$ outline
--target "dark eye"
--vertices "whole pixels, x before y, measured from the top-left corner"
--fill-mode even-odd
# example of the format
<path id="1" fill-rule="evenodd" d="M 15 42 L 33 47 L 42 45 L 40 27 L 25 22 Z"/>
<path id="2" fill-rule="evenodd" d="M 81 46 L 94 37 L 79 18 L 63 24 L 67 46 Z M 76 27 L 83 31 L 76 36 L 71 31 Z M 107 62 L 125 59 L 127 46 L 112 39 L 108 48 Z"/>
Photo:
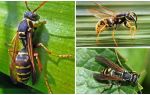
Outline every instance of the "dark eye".
<path id="1" fill-rule="evenodd" d="M 33 18 L 35 18 L 37 16 L 33 14 L 32 17 Z"/>

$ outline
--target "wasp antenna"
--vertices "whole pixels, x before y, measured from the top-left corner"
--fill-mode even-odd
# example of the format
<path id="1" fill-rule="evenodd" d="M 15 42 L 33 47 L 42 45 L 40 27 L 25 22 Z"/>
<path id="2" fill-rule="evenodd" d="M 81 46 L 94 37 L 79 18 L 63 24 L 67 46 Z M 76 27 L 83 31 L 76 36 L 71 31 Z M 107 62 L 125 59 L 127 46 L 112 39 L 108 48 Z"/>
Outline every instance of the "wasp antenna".
<path id="1" fill-rule="evenodd" d="M 34 13 L 35 12 L 40 8 L 46 3 L 49 1 L 44 1 L 32 12 Z"/>
<path id="2" fill-rule="evenodd" d="M 30 11 L 31 11 L 29 7 L 28 6 L 27 1 L 25 1 L 26 8 Z"/>

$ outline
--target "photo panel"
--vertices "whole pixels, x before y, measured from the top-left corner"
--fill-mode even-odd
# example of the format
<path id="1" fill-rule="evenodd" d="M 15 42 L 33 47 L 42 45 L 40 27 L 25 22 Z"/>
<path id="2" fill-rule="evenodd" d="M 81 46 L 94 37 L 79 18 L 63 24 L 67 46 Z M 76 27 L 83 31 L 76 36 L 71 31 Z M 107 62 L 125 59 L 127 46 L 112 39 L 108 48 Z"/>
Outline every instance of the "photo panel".
<path id="1" fill-rule="evenodd" d="M 0 70 L 0 93 L 3 94 L 74 94 L 75 92 L 75 38 L 74 40 L 75 32 L 75 1 L 49 1 L 1 1 L 0 4 L 1 8 L 0 9 L 1 13 L 0 18 L 0 46 L 0 65 L 1 63 Z"/>
<path id="2" fill-rule="evenodd" d="M 76 51 L 76 93 L 79 94 L 131 94 L 144 93 L 142 94 L 150 93 L 148 88 L 150 85 L 149 81 L 150 79 L 149 75 L 150 73 L 149 67 L 150 65 L 149 61 L 150 61 L 149 57 L 150 55 L 150 49 L 148 48 L 77 48 Z"/>
<path id="3" fill-rule="evenodd" d="M 150 14 L 149 16 L 150 2 L 148 1 L 77 1 L 76 4 L 76 43 L 77 47 L 141 47 L 145 46 L 146 47 L 150 46 L 149 26 L 150 20 Z"/>

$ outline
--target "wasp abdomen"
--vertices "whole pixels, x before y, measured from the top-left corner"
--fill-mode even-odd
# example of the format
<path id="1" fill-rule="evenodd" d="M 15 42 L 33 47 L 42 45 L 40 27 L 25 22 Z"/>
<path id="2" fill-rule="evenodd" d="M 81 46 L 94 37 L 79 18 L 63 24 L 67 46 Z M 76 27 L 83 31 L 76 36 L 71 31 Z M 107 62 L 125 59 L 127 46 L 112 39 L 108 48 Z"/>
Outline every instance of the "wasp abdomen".
<path id="1" fill-rule="evenodd" d="M 110 68 L 107 68 L 103 70 L 103 74 L 107 75 L 111 75 L 111 76 L 115 75 L 115 70 L 114 70 Z"/>
<path id="2" fill-rule="evenodd" d="M 31 74 L 31 70 L 32 66 L 31 68 L 31 63 L 29 59 L 29 57 L 27 53 L 28 52 L 19 52 L 16 58 L 16 67 L 15 65 L 16 72 L 16 76 L 17 74 L 16 78 L 18 82 L 23 82 L 28 80 Z"/>

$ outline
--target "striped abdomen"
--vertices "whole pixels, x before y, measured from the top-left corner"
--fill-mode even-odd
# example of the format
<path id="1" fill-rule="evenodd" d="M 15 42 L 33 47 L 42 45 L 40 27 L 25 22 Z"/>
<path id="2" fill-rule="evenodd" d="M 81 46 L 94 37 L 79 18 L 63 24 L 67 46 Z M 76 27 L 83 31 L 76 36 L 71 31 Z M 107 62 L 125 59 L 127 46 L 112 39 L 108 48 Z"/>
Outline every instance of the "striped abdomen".
<path id="1" fill-rule="evenodd" d="M 115 75 L 115 70 L 114 70 L 110 68 L 106 68 L 102 71 L 104 75 L 110 75 L 111 76 Z"/>
<path id="2" fill-rule="evenodd" d="M 26 52 L 20 51 L 22 52 L 19 52 L 16 58 L 15 68 L 16 70 L 16 78 L 17 82 L 21 82 L 21 83 L 28 80 L 31 74 L 31 70 L 32 66 L 31 68 L 31 63 L 29 59 L 28 53 Z"/>

